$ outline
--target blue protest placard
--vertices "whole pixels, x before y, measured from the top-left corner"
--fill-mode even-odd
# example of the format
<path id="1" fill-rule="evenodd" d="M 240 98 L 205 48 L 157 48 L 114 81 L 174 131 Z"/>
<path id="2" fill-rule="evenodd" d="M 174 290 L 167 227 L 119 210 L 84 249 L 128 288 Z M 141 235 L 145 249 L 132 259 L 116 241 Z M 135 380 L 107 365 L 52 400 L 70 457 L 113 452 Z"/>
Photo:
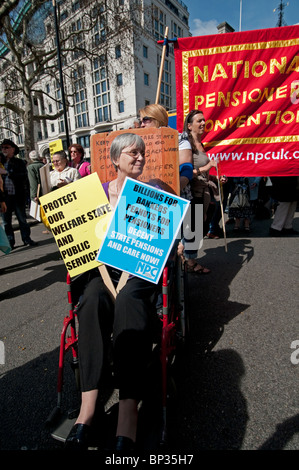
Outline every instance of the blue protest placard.
<path id="1" fill-rule="evenodd" d="M 189 205 L 189 201 L 155 187 L 130 178 L 126 178 L 107 231 L 97 256 L 98 261 L 154 283 L 157 284 L 167 260 L 173 244 L 180 231 L 181 225 Z"/>

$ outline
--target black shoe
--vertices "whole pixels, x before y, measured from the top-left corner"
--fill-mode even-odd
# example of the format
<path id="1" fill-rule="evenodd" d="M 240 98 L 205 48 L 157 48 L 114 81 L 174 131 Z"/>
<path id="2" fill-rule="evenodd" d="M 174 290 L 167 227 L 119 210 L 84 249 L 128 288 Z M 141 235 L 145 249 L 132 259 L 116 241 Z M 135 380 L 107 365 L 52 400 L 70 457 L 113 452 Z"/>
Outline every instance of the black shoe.
<path id="1" fill-rule="evenodd" d="M 221 237 L 216 234 L 209 232 L 208 232 L 206 236 L 207 238 L 212 239 L 218 239 Z"/>
<path id="2" fill-rule="evenodd" d="M 64 447 L 67 450 L 87 450 L 88 446 L 88 442 L 90 430 L 90 426 L 89 426 L 85 424 L 75 424 L 72 428 L 65 442 Z"/>
<path id="3" fill-rule="evenodd" d="M 269 235 L 275 237 L 279 237 L 283 236 L 283 235 L 282 231 L 277 230 L 270 227 L 269 231 Z"/>
<path id="4" fill-rule="evenodd" d="M 115 448 L 115 452 L 118 453 L 125 454 L 134 453 L 135 449 L 135 442 L 131 439 L 127 437 L 121 436 L 117 436 L 116 439 Z"/>
<path id="5" fill-rule="evenodd" d="M 28 246 L 26 245 L 33 246 L 37 246 L 38 244 L 38 242 L 35 242 L 31 239 L 28 240 L 24 242 L 24 246 Z"/>

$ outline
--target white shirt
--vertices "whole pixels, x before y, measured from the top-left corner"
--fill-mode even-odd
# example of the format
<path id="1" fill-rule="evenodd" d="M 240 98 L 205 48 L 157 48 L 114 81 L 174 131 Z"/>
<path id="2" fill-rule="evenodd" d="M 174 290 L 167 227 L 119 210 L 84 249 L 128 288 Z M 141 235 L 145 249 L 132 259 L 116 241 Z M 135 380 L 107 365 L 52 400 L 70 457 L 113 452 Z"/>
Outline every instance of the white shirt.
<path id="1" fill-rule="evenodd" d="M 68 183 L 75 181 L 81 178 L 81 176 L 78 170 L 74 168 L 66 166 L 65 169 L 60 172 L 56 170 L 51 171 L 50 174 L 50 178 L 51 186 L 52 188 L 56 186 L 61 182 L 60 180 L 66 181 Z"/>

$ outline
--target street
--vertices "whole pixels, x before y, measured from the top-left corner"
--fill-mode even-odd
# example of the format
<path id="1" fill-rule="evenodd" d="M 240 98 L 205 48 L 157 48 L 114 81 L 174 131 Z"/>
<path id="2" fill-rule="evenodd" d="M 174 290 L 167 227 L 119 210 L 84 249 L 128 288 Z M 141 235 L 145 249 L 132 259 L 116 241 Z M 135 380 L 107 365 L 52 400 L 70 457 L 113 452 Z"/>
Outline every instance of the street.
<path id="1" fill-rule="evenodd" d="M 250 233 L 234 233 L 231 225 L 227 225 L 227 251 L 225 251 L 223 238 L 218 240 L 204 239 L 199 261 L 213 271 L 207 275 L 189 275 L 191 337 L 189 348 L 179 360 L 175 375 L 177 398 L 170 419 L 170 453 L 194 454 L 202 450 L 299 450 L 299 334 L 298 297 L 299 251 L 298 236 L 275 238 L 269 237 L 270 220 L 254 220 Z M 56 404 L 56 389 L 60 336 L 64 316 L 68 313 L 66 270 L 52 235 L 43 233 L 46 227 L 39 223 L 31 225 L 32 239 L 39 242 L 38 247 L 26 247 L 21 244 L 20 232 L 16 232 L 16 248 L 8 255 L 0 254 L 1 287 L 0 292 L 0 338 L 5 352 L 4 363 L 0 364 L 0 450 L 57 450 L 63 447 L 62 443 L 52 438 L 49 430 L 45 426 L 45 421 Z M 65 380 L 68 390 L 64 400 L 70 408 L 77 398 L 70 368 L 66 368 Z M 299 212 L 297 210 L 293 227 L 299 231 Z"/>

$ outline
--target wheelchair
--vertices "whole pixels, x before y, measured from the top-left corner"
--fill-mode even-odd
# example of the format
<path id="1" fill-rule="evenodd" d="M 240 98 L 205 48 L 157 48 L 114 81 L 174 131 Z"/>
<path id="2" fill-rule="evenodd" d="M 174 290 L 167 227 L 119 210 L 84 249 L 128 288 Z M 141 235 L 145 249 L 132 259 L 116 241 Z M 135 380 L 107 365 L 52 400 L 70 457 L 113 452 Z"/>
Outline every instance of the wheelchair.
<path id="1" fill-rule="evenodd" d="M 158 376 L 159 409 L 155 411 L 159 416 L 159 424 L 154 441 L 160 447 L 168 445 L 168 406 L 174 387 L 171 371 L 175 363 L 177 356 L 188 341 L 189 324 L 188 309 L 188 274 L 185 264 L 177 253 L 178 240 L 174 244 L 162 274 L 158 289 L 158 300 L 156 305 L 157 315 L 161 326 L 158 336 L 153 344 L 153 363 Z M 69 307 L 69 313 L 64 317 L 60 340 L 57 382 L 57 404 L 46 421 L 46 427 L 52 428 L 51 435 L 55 440 L 64 442 L 79 412 L 79 408 L 66 410 L 63 403 L 65 366 L 67 357 L 71 356 L 71 368 L 74 373 L 76 388 L 80 396 L 80 380 L 78 362 L 78 337 L 79 325 L 76 312 L 80 299 L 74 292 L 73 285 L 76 279 L 72 280 L 67 273 L 67 296 Z M 114 405 L 107 409 L 104 413 L 109 414 Z"/>

